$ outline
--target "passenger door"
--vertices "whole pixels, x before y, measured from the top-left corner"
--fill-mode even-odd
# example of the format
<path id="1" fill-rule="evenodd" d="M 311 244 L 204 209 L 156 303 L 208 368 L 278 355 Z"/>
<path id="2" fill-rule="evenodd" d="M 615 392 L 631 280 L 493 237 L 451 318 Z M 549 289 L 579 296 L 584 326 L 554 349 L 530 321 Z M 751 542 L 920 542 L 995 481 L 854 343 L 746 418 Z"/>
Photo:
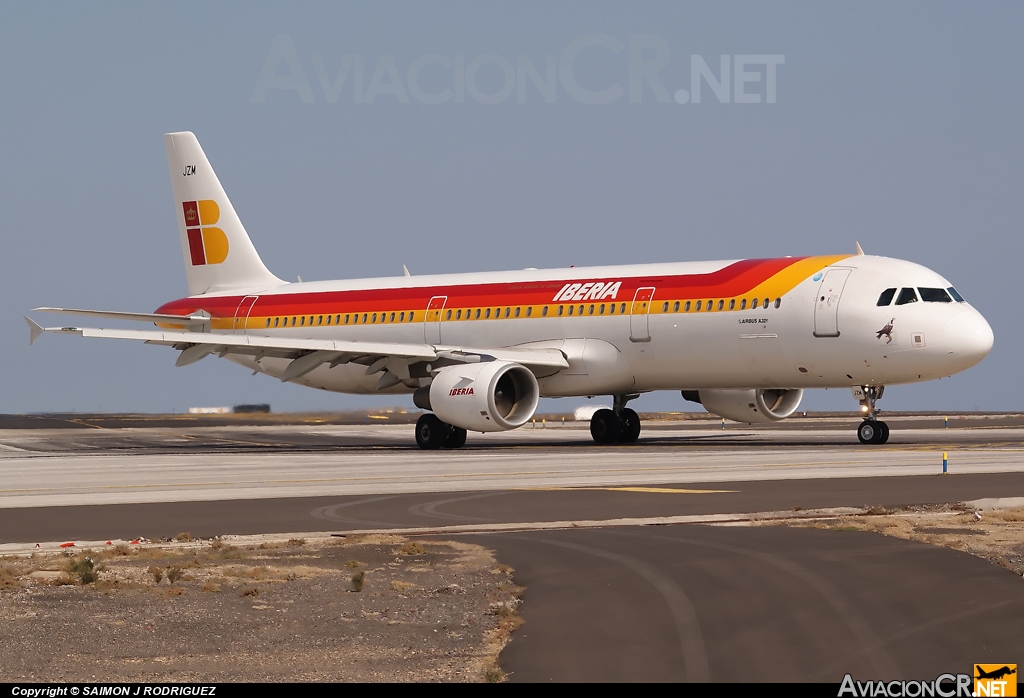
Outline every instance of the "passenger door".
<path id="1" fill-rule="evenodd" d="M 642 287 L 637 290 L 631 307 L 630 320 L 630 341 L 635 342 L 651 342 L 649 331 L 649 313 L 656 287 Z"/>
<path id="2" fill-rule="evenodd" d="M 447 296 L 435 296 L 430 299 L 425 313 L 424 322 L 424 342 L 427 344 L 441 344 L 441 331 L 440 327 L 443 310 L 447 300 Z"/>
<path id="3" fill-rule="evenodd" d="M 815 301 L 814 326 L 814 337 L 838 337 L 840 333 L 837 316 L 840 299 L 847 280 L 852 270 L 848 268 L 835 268 L 827 271 L 819 287 Z"/>
<path id="4" fill-rule="evenodd" d="M 252 309 L 259 296 L 245 296 L 240 302 L 236 309 L 233 320 L 232 327 L 232 331 L 237 334 L 245 334 L 248 318 L 251 313 Z"/>

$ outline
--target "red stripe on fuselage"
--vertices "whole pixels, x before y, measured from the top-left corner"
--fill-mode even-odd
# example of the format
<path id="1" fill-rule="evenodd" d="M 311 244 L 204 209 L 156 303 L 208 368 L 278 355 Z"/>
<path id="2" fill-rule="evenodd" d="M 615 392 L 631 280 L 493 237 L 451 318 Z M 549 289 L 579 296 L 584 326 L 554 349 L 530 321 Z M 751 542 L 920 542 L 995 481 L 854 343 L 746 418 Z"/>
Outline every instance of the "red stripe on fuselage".
<path id="1" fill-rule="evenodd" d="M 600 299 L 606 302 L 632 302 L 636 289 L 654 285 L 660 298 L 715 298 L 740 296 L 805 257 L 737 261 L 715 272 L 666 276 L 627 277 L 613 275 L 589 278 L 478 284 L 373 289 L 308 293 L 283 293 L 260 295 L 252 314 L 259 316 L 327 314 L 371 311 L 425 310 L 430 297 L 447 296 L 446 308 L 557 304 L 570 301 L 553 301 L 554 295 L 568 283 L 621 281 L 622 285 L 614 298 Z M 184 298 L 164 304 L 155 312 L 171 314 L 186 314 L 200 309 L 208 312 L 214 317 L 233 317 L 243 295 L 204 298 Z"/>

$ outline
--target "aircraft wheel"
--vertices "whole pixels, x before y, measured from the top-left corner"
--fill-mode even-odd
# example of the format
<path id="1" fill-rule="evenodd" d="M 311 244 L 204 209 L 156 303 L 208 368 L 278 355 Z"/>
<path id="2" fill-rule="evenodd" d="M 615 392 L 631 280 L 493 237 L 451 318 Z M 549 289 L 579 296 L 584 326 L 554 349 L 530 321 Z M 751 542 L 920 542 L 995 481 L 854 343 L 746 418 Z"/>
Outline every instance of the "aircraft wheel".
<path id="1" fill-rule="evenodd" d="M 878 442 L 880 444 L 884 444 L 888 442 L 889 436 L 889 429 L 888 425 L 884 422 L 879 421 L 877 423 L 881 431 L 881 436 Z"/>
<path id="2" fill-rule="evenodd" d="M 641 422 L 639 416 L 634 410 L 626 408 L 622 410 L 621 416 L 622 430 L 619 436 L 619 441 L 623 443 L 632 443 L 638 440 L 641 430 Z"/>
<path id="3" fill-rule="evenodd" d="M 460 448 L 466 443 L 467 437 L 467 430 L 459 427 L 451 426 L 448 434 L 442 443 L 445 449 L 455 449 Z"/>
<path id="4" fill-rule="evenodd" d="M 859 440 L 862 444 L 878 444 L 882 442 L 883 431 L 881 425 L 882 423 L 872 420 L 865 420 L 860 425 L 857 432 Z"/>
<path id="5" fill-rule="evenodd" d="M 591 420 L 590 431 L 595 442 L 604 444 L 607 443 L 612 443 L 618 440 L 622 429 L 622 425 L 613 411 L 609 409 L 600 409 L 594 413 Z"/>
<path id="6" fill-rule="evenodd" d="M 421 449 L 432 450 L 441 448 L 450 432 L 448 426 L 435 415 L 430 412 L 421 416 L 417 421 L 415 431 L 417 444 Z"/>

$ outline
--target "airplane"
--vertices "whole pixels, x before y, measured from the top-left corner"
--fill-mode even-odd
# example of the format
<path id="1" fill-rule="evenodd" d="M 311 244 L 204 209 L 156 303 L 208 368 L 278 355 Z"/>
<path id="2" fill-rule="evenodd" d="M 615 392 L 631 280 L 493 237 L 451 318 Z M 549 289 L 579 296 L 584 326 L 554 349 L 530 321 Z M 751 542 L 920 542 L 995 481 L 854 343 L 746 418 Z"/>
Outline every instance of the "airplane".
<path id="1" fill-rule="evenodd" d="M 463 447 L 468 432 L 495 432 L 518 428 L 533 418 L 540 397 L 612 396 L 613 408 L 596 410 L 589 425 L 593 441 L 603 444 L 636 442 L 641 432 L 640 418 L 626 403 L 649 391 L 673 390 L 722 418 L 748 423 L 771 423 L 796 412 L 807 388 L 850 388 L 864 415 L 856 431 L 861 444 L 885 444 L 890 433 L 876 405 L 886 386 L 932 380 L 960 372 L 980 362 L 993 347 L 993 332 L 983 316 L 942 276 L 913 262 L 864 254 L 858 242 L 855 254 L 409 276 L 338 281 L 284 282 L 265 267 L 200 145 L 191 131 L 164 135 L 189 294 L 146 313 L 44 307 L 37 310 L 154 323 L 157 329 L 130 330 L 89 327 L 43 327 L 28 317 L 31 344 L 44 332 L 141 341 L 178 349 L 178 367 L 215 355 L 274 378 L 324 390 L 360 394 L 411 394 L 413 403 L 426 411 L 416 423 L 415 440 L 422 449 Z"/>

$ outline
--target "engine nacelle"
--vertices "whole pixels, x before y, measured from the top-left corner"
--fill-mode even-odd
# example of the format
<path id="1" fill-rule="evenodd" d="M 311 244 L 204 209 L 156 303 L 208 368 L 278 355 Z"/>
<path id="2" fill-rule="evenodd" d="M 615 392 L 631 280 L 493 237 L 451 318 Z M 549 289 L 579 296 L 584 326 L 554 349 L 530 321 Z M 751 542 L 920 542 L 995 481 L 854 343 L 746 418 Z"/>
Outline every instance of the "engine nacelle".
<path id="1" fill-rule="evenodd" d="M 802 399 L 803 389 L 750 389 L 748 390 L 713 390 L 683 391 L 683 397 L 688 400 L 701 403 L 710 413 L 736 421 L 750 423 L 767 423 L 782 420 L 797 410 Z"/>
<path id="2" fill-rule="evenodd" d="M 537 380 L 530 370 L 517 363 L 504 360 L 445 367 L 437 372 L 429 387 L 429 408 L 444 422 L 472 431 L 488 432 L 509 430 L 524 425 L 533 415 L 538 405 L 540 393 Z"/>

